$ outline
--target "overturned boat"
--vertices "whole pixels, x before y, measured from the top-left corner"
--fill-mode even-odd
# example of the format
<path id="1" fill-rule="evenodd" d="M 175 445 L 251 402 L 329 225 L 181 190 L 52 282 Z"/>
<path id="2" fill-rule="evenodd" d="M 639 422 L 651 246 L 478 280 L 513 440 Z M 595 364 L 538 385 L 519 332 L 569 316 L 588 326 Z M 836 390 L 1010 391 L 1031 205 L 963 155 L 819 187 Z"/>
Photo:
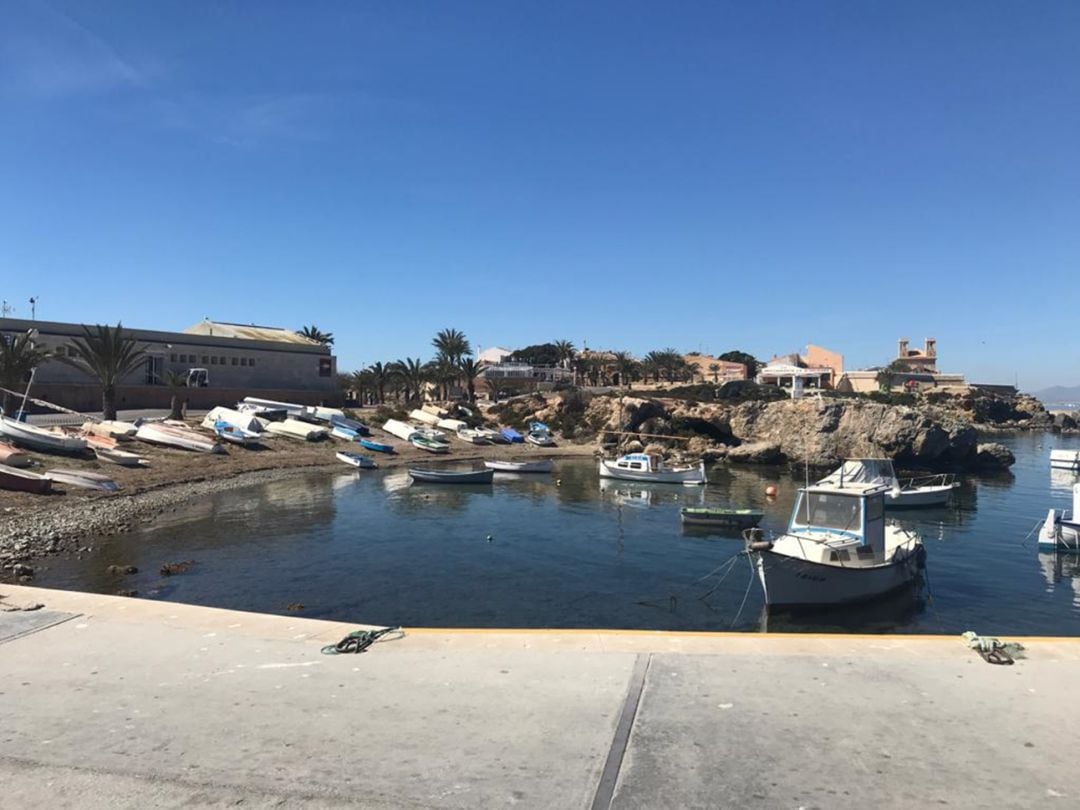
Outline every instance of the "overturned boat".
<path id="1" fill-rule="evenodd" d="M 38 427 L 0 414 L 0 435 L 18 446 L 47 453 L 84 454 L 87 449 L 87 441 L 83 438 L 57 429 Z"/>

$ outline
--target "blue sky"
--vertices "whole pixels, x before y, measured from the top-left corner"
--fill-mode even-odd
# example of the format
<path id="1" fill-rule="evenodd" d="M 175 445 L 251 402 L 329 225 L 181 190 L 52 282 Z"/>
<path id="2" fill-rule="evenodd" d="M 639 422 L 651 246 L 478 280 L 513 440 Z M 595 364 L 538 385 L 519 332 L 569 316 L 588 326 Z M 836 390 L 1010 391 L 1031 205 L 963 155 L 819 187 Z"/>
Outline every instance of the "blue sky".
<path id="1" fill-rule="evenodd" d="M 1080 3 L 1062 2 L 423 3 L 74 3 L 4 0 L 0 45 L 0 295 L 26 317 L 33 294 L 41 318 L 178 330 L 203 318 L 291 326 L 314 323 L 337 335 L 341 369 L 404 356 L 430 356 L 429 338 L 441 327 L 461 328 L 479 346 L 515 346 L 561 338 L 599 348 L 705 350 L 745 349 L 765 358 L 812 342 L 842 351 L 850 368 L 889 361 L 899 337 L 937 337 L 943 369 L 1028 388 L 1080 382 L 1080 339 L 1068 332 L 1080 283 Z"/>

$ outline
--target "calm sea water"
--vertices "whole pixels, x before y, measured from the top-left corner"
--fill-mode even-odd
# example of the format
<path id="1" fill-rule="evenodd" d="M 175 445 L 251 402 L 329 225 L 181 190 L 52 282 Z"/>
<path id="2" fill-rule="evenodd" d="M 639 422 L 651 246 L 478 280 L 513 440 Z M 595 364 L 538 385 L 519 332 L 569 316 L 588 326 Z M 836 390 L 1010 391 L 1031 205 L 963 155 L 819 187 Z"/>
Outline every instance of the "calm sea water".
<path id="1" fill-rule="evenodd" d="M 1004 437 L 1018 458 L 1011 475 L 966 479 L 952 507 L 895 514 L 921 532 L 929 554 L 926 576 L 918 588 L 863 606 L 803 614 L 764 612 L 761 591 L 737 538 L 681 529 L 679 507 L 704 504 L 763 507 L 765 529 L 783 529 L 799 482 L 784 470 L 717 467 L 705 489 L 600 482 L 593 461 L 560 461 L 554 476 L 525 476 L 483 487 L 412 485 L 404 472 L 346 472 L 311 476 L 212 495 L 141 531 L 96 541 L 99 553 L 88 560 L 55 560 L 38 576 L 40 585 L 113 593 L 121 588 L 137 588 L 141 597 L 276 613 L 302 603 L 300 615 L 388 625 L 546 627 L 955 633 L 971 628 L 983 633 L 1080 635 L 1080 557 L 1038 553 L 1032 528 L 1050 506 L 1069 508 L 1075 476 L 1049 471 L 1050 447 L 1080 447 L 1080 439 L 1038 434 Z M 190 572 L 165 579 L 157 571 L 164 562 L 194 559 Z M 105 572 L 109 564 L 136 564 L 141 573 L 120 579 Z M 777 484 L 779 496 L 770 503 L 763 494 L 768 484 Z"/>

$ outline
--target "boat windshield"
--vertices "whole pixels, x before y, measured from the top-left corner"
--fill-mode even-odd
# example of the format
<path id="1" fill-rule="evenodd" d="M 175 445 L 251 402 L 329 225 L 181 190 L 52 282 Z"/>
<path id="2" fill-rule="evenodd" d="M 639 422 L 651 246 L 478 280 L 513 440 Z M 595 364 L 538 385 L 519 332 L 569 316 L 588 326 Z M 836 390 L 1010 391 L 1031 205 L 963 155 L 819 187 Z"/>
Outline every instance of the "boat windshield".
<path id="1" fill-rule="evenodd" d="M 830 529 L 858 533 L 862 526 L 861 501 L 859 497 L 847 495 L 805 492 L 800 494 L 792 520 L 793 525 Z"/>

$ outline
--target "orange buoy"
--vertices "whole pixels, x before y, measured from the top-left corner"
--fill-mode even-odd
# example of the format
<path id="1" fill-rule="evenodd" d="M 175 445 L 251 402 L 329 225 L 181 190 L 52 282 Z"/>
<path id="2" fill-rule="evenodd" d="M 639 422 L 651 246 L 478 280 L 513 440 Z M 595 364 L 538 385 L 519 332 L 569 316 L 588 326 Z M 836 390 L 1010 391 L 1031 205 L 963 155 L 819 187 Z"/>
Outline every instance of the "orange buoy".
<path id="1" fill-rule="evenodd" d="M 775 497 L 778 493 L 778 488 L 774 485 L 770 485 L 766 487 L 765 493 L 767 497 Z"/>

